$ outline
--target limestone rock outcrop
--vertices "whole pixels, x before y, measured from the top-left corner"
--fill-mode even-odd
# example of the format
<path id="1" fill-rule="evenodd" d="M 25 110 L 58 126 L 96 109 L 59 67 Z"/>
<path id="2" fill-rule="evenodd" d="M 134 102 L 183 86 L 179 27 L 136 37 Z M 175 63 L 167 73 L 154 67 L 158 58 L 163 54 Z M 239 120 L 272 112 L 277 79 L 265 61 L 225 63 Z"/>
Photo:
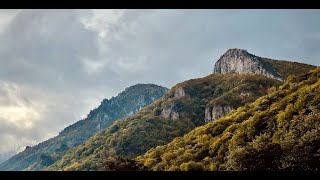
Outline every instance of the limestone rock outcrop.
<path id="1" fill-rule="evenodd" d="M 264 62 L 260 61 L 260 57 L 254 55 L 249 53 L 245 50 L 241 49 L 229 49 L 226 53 L 222 55 L 218 61 L 215 64 L 213 72 L 215 74 L 225 74 L 229 73 L 246 74 L 258 74 L 263 75 L 267 77 L 273 78 L 278 80 L 283 81 L 280 74 L 271 66 L 264 63 Z"/>
<path id="2" fill-rule="evenodd" d="M 223 116 L 224 116 L 233 110 L 235 109 L 229 106 L 217 105 L 219 106 L 209 107 L 211 106 L 207 107 L 206 106 L 205 113 L 205 121 L 206 123 L 209 122 L 216 120 Z"/>

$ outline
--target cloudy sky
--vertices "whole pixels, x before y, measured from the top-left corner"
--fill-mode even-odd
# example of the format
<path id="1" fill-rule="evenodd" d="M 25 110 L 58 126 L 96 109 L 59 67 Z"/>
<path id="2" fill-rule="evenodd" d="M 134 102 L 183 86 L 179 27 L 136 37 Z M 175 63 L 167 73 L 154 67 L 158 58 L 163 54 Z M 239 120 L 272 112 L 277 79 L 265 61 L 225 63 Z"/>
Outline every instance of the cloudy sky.
<path id="1" fill-rule="evenodd" d="M 243 48 L 256 55 L 278 59 L 292 60 L 316 65 L 320 65 L 320 10 L 314 10 L 0 10 L 0 161 L 12 154 L 24 149 L 27 145 L 31 146 L 58 134 L 63 128 L 86 116 L 89 111 L 98 106 L 103 98 L 110 98 L 116 95 L 126 87 L 139 83 L 155 83 L 169 88 L 177 83 L 188 79 L 205 76 L 211 73 L 216 60 L 229 48 Z"/>

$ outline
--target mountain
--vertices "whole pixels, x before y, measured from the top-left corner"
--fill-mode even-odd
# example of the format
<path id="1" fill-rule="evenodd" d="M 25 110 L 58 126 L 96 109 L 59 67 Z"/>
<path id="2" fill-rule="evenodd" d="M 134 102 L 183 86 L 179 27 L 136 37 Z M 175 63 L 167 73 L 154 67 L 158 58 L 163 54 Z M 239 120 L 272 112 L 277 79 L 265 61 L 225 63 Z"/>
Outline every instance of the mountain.
<path id="1" fill-rule="evenodd" d="M 315 66 L 294 62 L 287 61 L 275 60 L 267 58 L 263 58 L 252 54 L 243 49 L 239 49 L 233 48 L 235 49 L 230 49 L 224 54 L 223 54 L 215 64 L 213 72 L 219 74 L 236 73 L 241 74 L 245 73 L 252 74 L 260 74 L 265 76 L 283 81 L 287 79 L 290 74 L 301 75 L 306 72 L 316 67 Z"/>
<path id="2" fill-rule="evenodd" d="M 241 107 L 229 114 L 215 121 L 199 127 L 182 137 L 176 138 L 167 145 L 155 147 L 136 160 L 153 170 L 264 170 L 320 170 L 320 68 L 318 68 L 302 76 L 291 77 L 277 90 L 269 94 L 258 99 L 254 102 Z"/>
<path id="3" fill-rule="evenodd" d="M 237 49 L 236 48 L 227 50 L 227 52 L 223 54 L 215 64 L 213 74 L 258 74 L 281 81 L 283 81 L 287 79 L 289 75 L 301 75 L 308 72 L 316 67 L 316 66 L 295 62 L 279 60 L 275 60 L 267 58 L 263 58 L 252 54 L 243 49 Z M 210 122 L 215 120 L 227 114 L 234 109 L 240 106 L 234 106 L 230 105 L 231 100 L 222 101 L 219 99 L 216 101 L 211 102 L 206 106 L 205 113 L 205 121 Z M 248 92 L 243 91 L 239 95 L 248 98 L 252 98 Z"/>
<path id="4" fill-rule="evenodd" d="M 235 74 L 213 74 L 203 78 L 189 80 L 178 84 L 172 88 L 159 100 L 144 108 L 134 115 L 130 117 L 117 121 L 111 126 L 93 137 L 83 144 L 69 151 L 61 159 L 47 169 L 50 170 L 102 170 L 104 161 L 109 157 L 119 156 L 128 157 L 133 157 L 144 154 L 148 150 L 153 147 L 166 144 L 176 137 L 182 136 L 198 126 L 205 124 L 205 108 L 207 104 L 213 101 L 227 101 L 234 107 L 240 106 L 252 101 L 261 96 L 267 94 L 267 89 L 278 86 L 282 83 L 277 80 L 258 75 L 243 74 L 239 75 Z M 242 91 L 249 93 L 250 97 L 243 97 L 240 95 Z"/>
<path id="5" fill-rule="evenodd" d="M 8 159 L 14 155 L 15 155 L 15 152 L 13 151 L 12 151 L 5 153 L 1 153 L 0 156 L 0 164 Z"/>
<path id="6" fill-rule="evenodd" d="M 281 79 L 270 77 L 266 74 L 257 73 L 257 74 L 241 72 L 236 73 L 232 71 L 228 73 L 221 72 L 221 73 L 216 72 L 206 77 L 190 80 L 177 84 L 172 88 L 159 100 L 144 108 L 135 115 L 131 117 L 116 121 L 113 125 L 103 131 L 90 139 L 85 143 L 70 151 L 58 161 L 48 168 L 48 170 L 103 170 L 104 163 L 107 158 L 116 156 L 131 157 L 141 155 L 151 148 L 168 143 L 174 138 L 181 136 L 191 131 L 196 127 L 215 120 L 244 105 L 251 102 L 264 95 L 275 91 L 281 83 L 281 80 L 289 74 L 300 73 L 315 68 L 315 66 L 292 62 L 282 61 L 270 60 L 276 69 L 280 67 L 289 65 L 295 68 L 300 67 L 301 71 L 291 71 L 284 75 Z M 215 65 L 215 69 L 219 69 L 218 66 L 225 67 L 224 63 L 242 61 L 244 55 L 240 54 L 237 58 L 229 53 L 234 51 L 230 49 L 222 56 L 224 60 Z M 250 64 L 241 65 L 241 63 L 237 63 L 241 67 L 234 67 L 237 69 L 250 69 Z M 224 57 L 229 56 L 229 60 Z M 242 53 L 247 51 L 240 50 Z"/>
<path id="7" fill-rule="evenodd" d="M 79 121 L 74 124 L 67 127 L 57 136 L 41 143 L 33 147 L 28 147 L 22 152 L 14 156 L 0 165 L 0 170 L 39 170 L 54 163 L 62 157 L 69 149 L 77 146 L 83 143 L 94 135 L 112 124 L 115 120 L 129 116 L 131 116 L 142 108 L 161 98 L 168 89 L 167 88 L 152 84 L 137 84 L 126 89 L 115 97 L 109 99 L 104 99 L 101 103 L 99 107 L 91 111 L 90 112 L 85 119 Z"/>
<path id="8" fill-rule="evenodd" d="M 116 156 L 129 157 L 131 158 L 143 154 L 151 148 L 166 144 L 176 137 L 180 137 L 194 129 L 195 127 L 203 125 L 208 122 L 214 121 L 218 118 L 225 115 L 230 111 L 253 101 L 262 96 L 275 91 L 282 82 L 276 79 L 267 77 L 260 74 L 230 73 L 215 73 L 203 78 L 193 79 L 178 84 L 173 87 L 159 100 L 144 108 L 133 116 L 117 121 L 111 126 L 93 137 L 83 144 L 71 150 L 67 153 L 58 161 L 46 169 L 48 170 L 104 170 L 104 164 L 107 158 Z M 279 61 L 278 68 L 281 64 L 284 66 L 288 64 L 296 64 L 301 67 L 301 71 L 309 70 L 316 67 L 315 66 L 283 61 Z M 296 70 L 288 73 L 296 74 Z M 220 112 L 219 107 L 227 107 L 222 109 Z"/>

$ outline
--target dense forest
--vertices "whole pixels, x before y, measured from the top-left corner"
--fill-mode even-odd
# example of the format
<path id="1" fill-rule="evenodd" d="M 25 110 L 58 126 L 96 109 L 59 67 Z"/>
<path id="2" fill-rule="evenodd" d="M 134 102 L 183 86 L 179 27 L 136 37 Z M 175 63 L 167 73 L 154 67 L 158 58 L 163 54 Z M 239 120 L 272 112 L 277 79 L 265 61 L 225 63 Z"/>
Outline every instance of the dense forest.
<path id="1" fill-rule="evenodd" d="M 208 124 L 199 127 L 182 137 L 177 137 L 173 141 L 166 145 L 153 148 L 143 155 L 136 158 L 137 162 L 152 170 L 179 170 L 183 171 L 192 170 L 202 170 L 206 171 L 223 170 L 319 170 L 320 162 L 320 68 L 318 68 L 302 76 L 290 76 L 287 81 L 275 91 L 258 99 L 254 102 L 239 108 L 228 115 Z"/>

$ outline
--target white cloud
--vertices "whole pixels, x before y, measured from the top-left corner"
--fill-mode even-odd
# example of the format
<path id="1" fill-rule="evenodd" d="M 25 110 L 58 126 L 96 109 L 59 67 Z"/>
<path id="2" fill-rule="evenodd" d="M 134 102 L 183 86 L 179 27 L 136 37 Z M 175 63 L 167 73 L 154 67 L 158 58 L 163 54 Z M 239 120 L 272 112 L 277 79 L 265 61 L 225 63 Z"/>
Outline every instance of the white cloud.
<path id="1" fill-rule="evenodd" d="M 93 60 L 86 58 L 82 58 L 83 67 L 88 74 L 90 75 L 94 73 L 98 73 L 105 67 L 106 63 L 102 61 L 97 60 Z"/>
<path id="2" fill-rule="evenodd" d="M 41 118 L 38 111 L 36 110 L 40 108 L 35 106 L 24 97 L 22 95 L 20 89 L 17 84 L 1 81 L 0 82 L 0 91 L 1 95 L 0 100 L 0 119 L 7 121 L 11 123 L 18 128 L 24 128 L 25 130 L 29 130 L 38 119 Z"/>
<path id="3" fill-rule="evenodd" d="M 20 11 L 21 10 L 9 9 L 0 9 L 0 33 L 4 31 L 7 26 L 11 21 Z"/>
<path id="4" fill-rule="evenodd" d="M 113 24 L 118 23 L 119 20 L 122 16 L 125 10 L 115 9 L 95 9 L 94 8 L 92 17 L 86 17 L 81 19 L 81 21 L 87 29 L 92 30 L 97 32 L 101 38 L 105 38 L 110 32 Z"/>
<path id="5" fill-rule="evenodd" d="M 35 123 L 35 120 L 39 119 L 39 113 L 35 110 L 33 108 L 27 107 L 18 107 L 12 106 L 14 107 L 0 107 L 0 118 L 7 120 L 7 121 L 12 123 L 16 126 L 20 128 L 24 128 L 27 130 L 32 128 L 34 123 Z"/>
<path id="6" fill-rule="evenodd" d="M 35 126 L 37 122 L 42 118 L 40 114 L 42 109 L 25 97 L 23 90 L 17 84 L 10 82 L 0 81 L 0 122 L 1 126 L 0 131 L 0 144 L 2 145 L 0 148 L 0 152 L 10 154 L 10 152 L 17 152 L 23 147 L 31 143 L 35 143 L 36 142 L 33 135 L 27 132 L 29 132 L 39 128 Z"/>
<path id="7" fill-rule="evenodd" d="M 96 93 L 96 97 L 90 97 L 90 94 L 95 94 L 93 90 L 89 95 L 88 92 L 80 92 L 80 98 L 68 92 L 66 93 L 59 93 L 42 91 L 28 86 L 19 85 L 13 82 L 5 81 L 0 81 L 0 145 L 1 143 L 0 149 L 1 159 L 5 159 L 5 154 L 9 155 L 24 150 L 26 146 L 32 146 L 40 142 L 57 135 L 62 129 L 76 121 L 86 116 L 90 109 L 97 106 L 103 97 L 100 93 Z"/>

